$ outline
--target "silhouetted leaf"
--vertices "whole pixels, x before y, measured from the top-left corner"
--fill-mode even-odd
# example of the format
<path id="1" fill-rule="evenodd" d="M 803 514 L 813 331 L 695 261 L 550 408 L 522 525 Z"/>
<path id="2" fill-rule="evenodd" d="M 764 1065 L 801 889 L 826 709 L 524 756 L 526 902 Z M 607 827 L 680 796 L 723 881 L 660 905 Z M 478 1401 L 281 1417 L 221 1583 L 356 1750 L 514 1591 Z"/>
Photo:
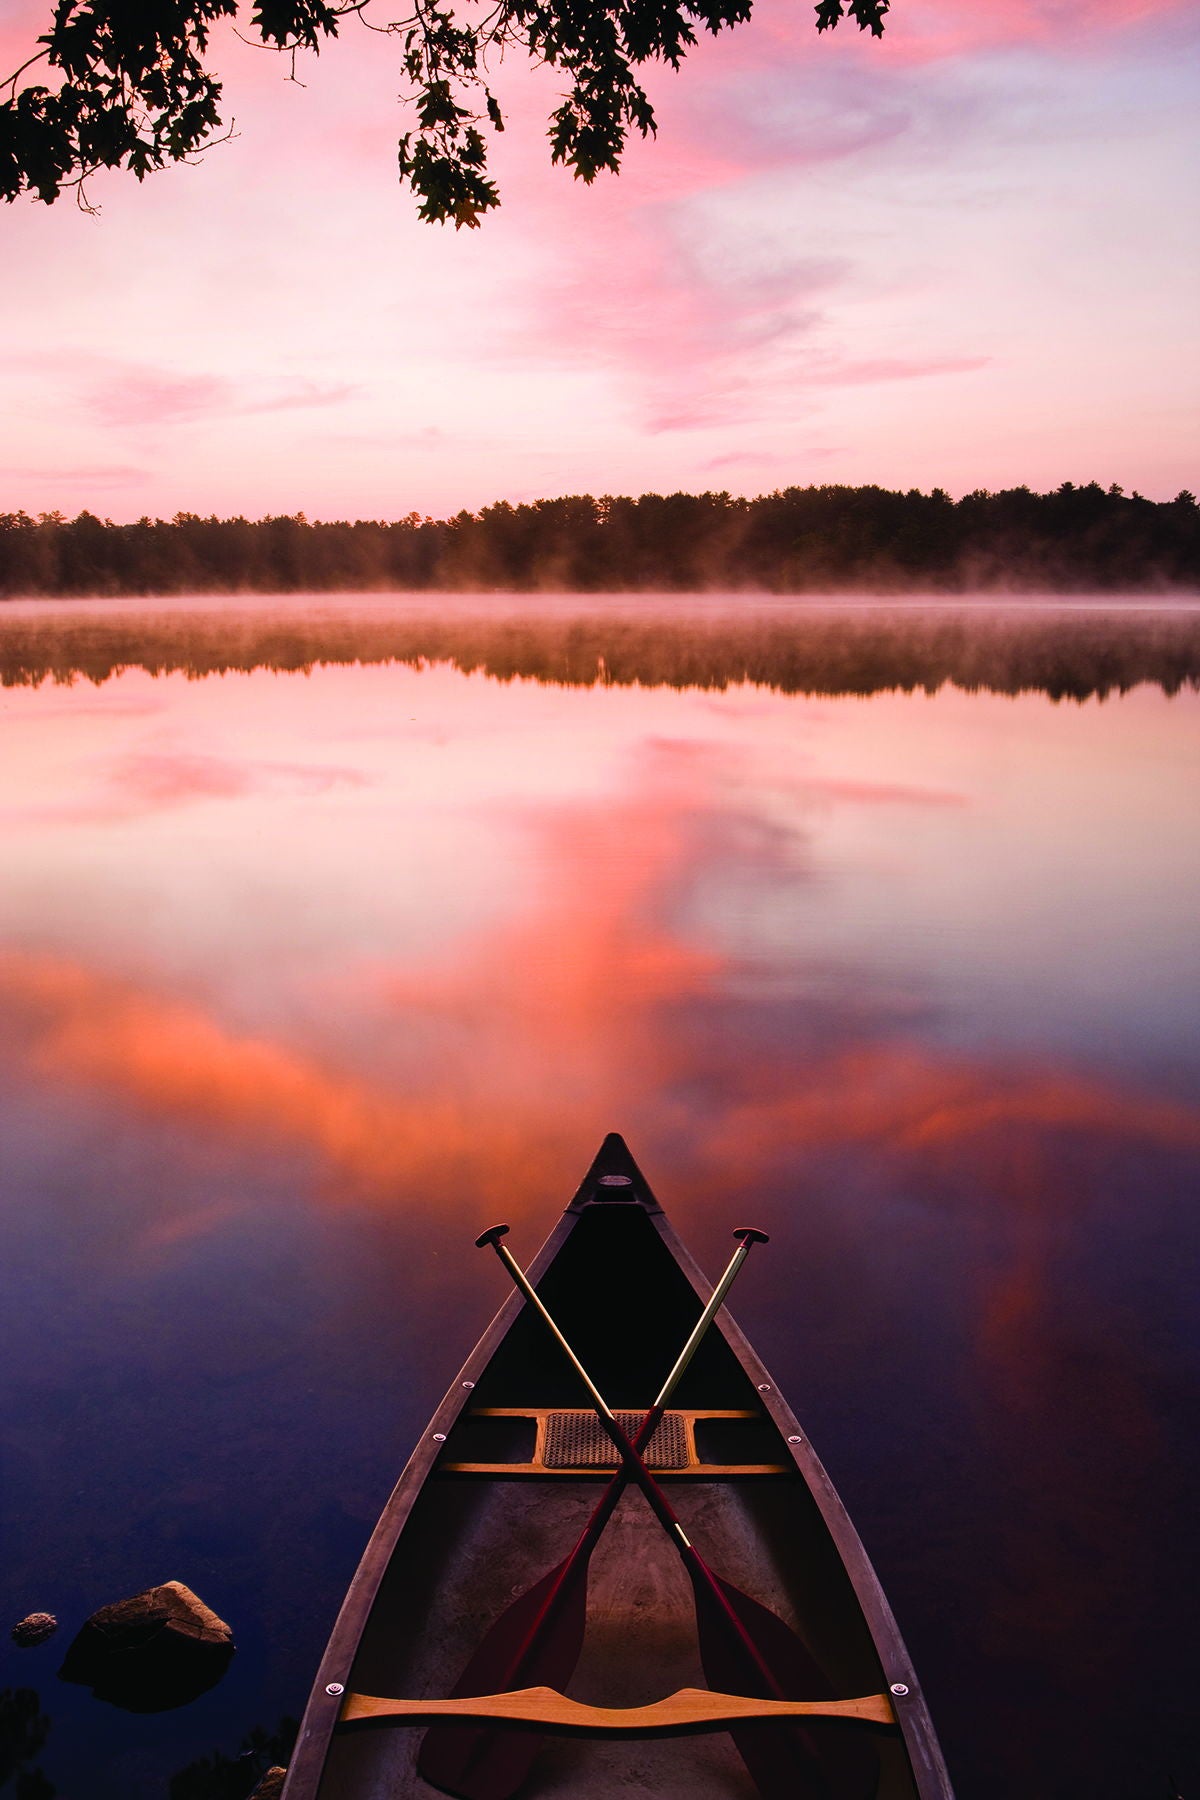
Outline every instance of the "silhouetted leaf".
<path id="1" fill-rule="evenodd" d="M 488 50 L 516 49 L 563 72 L 569 87 L 550 122 L 551 155 L 585 181 L 619 168 L 629 128 L 645 136 L 656 130 L 650 100 L 632 71 L 650 61 L 677 67 L 696 40 L 697 25 L 714 34 L 750 17 L 753 0 L 505 0 L 481 21 L 469 14 L 465 23 L 437 0 L 416 0 L 399 61 L 411 87 L 418 132 L 400 137 L 398 170 L 418 196 L 420 217 L 474 227 L 500 197 L 485 173 L 487 148 L 477 125 L 504 130 L 502 111 L 479 75 Z M 0 105 L 0 194 L 9 201 L 25 191 L 48 203 L 98 169 L 126 167 L 139 179 L 169 163 L 189 158 L 216 140 L 225 123 L 219 108 L 222 84 L 202 63 L 213 23 L 237 15 L 240 0 L 159 0 L 152 6 L 109 0 L 59 0 L 39 55 L 59 81 L 17 90 L 14 75 L 9 99 Z M 245 32 L 290 56 L 337 35 L 346 4 L 331 6 L 320 0 L 250 0 Z M 889 0 L 819 0 L 816 29 L 825 31 L 846 17 L 879 36 Z"/>

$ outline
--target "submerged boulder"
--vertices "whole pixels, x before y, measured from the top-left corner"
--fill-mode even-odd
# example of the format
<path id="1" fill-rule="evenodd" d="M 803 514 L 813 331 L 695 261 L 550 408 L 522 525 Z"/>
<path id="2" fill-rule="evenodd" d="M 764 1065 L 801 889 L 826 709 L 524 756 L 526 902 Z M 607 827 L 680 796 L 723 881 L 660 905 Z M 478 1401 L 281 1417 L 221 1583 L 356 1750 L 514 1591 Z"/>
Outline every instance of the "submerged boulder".
<path id="1" fill-rule="evenodd" d="M 146 1712 L 166 1710 L 186 1704 L 218 1683 L 235 1652 L 230 1627 L 181 1582 L 171 1581 L 97 1611 L 86 1622 L 68 1650 L 59 1673 L 62 1680 L 91 1687 L 97 1697 L 128 1711 Z"/>
<path id="2" fill-rule="evenodd" d="M 11 1640 L 21 1647 L 34 1647 L 46 1641 L 57 1629 L 58 1621 L 54 1615 L 42 1612 L 28 1614 L 11 1629 Z"/>

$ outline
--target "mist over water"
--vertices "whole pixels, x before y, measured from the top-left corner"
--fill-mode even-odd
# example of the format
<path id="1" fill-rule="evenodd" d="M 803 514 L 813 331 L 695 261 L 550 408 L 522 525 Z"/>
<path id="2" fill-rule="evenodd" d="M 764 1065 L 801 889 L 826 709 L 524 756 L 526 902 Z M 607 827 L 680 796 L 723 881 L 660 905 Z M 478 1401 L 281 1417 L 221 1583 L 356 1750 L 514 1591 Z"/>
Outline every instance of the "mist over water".
<path id="1" fill-rule="evenodd" d="M 64 1800 L 165 1800 L 177 1771 L 299 1711 L 342 1593 L 409 1446 L 501 1297 L 471 1238 L 501 1215 L 531 1255 L 608 1129 L 622 1130 L 683 1236 L 713 1272 L 743 1217 L 773 1233 L 741 1284 L 736 1312 L 813 1437 L 872 1555 L 922 1676 L 961 1800 L 1045 1794 L 1140 1800 L 1200 1781 L 1190 1667 L 1199 1330 L 1194 1278 L 1200 1162 L 1200 947 L 1193 917 L 1200 870 L 1200 613 L 1195 606 L 718 603 L 372 596 L 369 601 L 13 604 L 0 608 L 0 1167 L 0 1513 L 11 1615 L 52 1610 L 63 1630 L 40 1651 L 0 1650 L 0 1687 L 36 1690 L 49 1725 L 26 1759 Z M 231 1622 L 239 1650 L 221 1686 L 174 1714 L 124 1715 L 55 1679 L 68 1638 L 94 1608 L 175 1577 Z"/>
<path id="2" fill-rule="evenodd" d="M 627 685 L 722 688 L 745 680 L 789 693 L 870 693 L 893 688 L 934 690 L 945 683 L 1009 693 L 1033 689 L 1079 699 L 1152 681 L 1169 692 L 1200 684 L 1200 601 L 1101 597 L 1073 601 L 1033 595 L 1005 603 L 980 595 L 965 603 L 929 596 L 893 603 L 873 597 L 801 600 L 739 595 L 529 595 L 396 593 L 363 595 L 171 599 L 160 612 L 139 599 L 9 602 L 0 608 L 0 684 L 18 686 L 85 678 L 98 683 L 127 668 L 201 675 L 260 669 L 296 671 L 327 664 L 448 662 L 460 670 L 574 686 Z"/>

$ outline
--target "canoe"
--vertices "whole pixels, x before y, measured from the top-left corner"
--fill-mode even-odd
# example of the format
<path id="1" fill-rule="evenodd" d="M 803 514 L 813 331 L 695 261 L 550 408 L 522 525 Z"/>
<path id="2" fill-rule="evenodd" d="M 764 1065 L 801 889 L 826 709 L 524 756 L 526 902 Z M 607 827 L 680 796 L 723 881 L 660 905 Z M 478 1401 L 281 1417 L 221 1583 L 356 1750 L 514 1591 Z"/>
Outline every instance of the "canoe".
<path id="1" fill-rule="evenodd" d="M 816 1672 L 809 1691 L 716 1691 L 701 1665 L 699 1604 L 671 1538 L 631 1482 L 591 1555 L 582 1655 L 562 1686 L 519 1683 L 479 1698 L 453 1696 L 471 1656 L 510 1606 L 570 1551 L 619 1463 L 577 1378 L 530 1304 L 513 1288 L 437 1410 L 388 1501 L 348 1591 L 317 1674 L 283 1790 L 283 1800 L 431 1800 L 439 1791 L 420 1772 L 440 1729 L 479 1730 L 485 1756 L 519 1735 L 538 1751 L 518 1792 L 529 1800 L 751 1800 L 769 1790 L 746 1746 L 818 1754 L 815 1781 L 774 1790 L 845 1800 L 953 1800 L 949 1779 L 918 1682 L 881 1587 L 832 1484 L 772 1379 L 724 1309 L 704 1338 L 644 1458 L 705 1563 L 777 1618 Z M 610 1134 L 528 1274 L 597 1387 L 632 1435 L 713 1290 L 678 1238 L 622 1139 Z"/>

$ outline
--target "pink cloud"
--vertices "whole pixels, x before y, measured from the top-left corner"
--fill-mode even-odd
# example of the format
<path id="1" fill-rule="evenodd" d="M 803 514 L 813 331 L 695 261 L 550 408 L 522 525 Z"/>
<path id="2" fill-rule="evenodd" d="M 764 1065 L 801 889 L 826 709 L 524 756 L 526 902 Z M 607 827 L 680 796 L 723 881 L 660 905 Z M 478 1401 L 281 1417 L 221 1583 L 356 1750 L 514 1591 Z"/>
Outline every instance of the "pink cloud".
<path id="1" fill-rule="evenodd" d="M 6 808 L 2 816 L 13 822 L 58 826 L 119 824 L 158 812 L 208 801 L 235 800 L 256 792 L 316 796 L 336 788 L 368 786 L 369 777 L 357 769 L 340 766 L 275 762 L 239 761 L 202 752 L 136 751 L 111 763 L 98 789 L 81 799 Z"/>
<path id="2" fill-rule="evenodd" d="M 0 466 L 0 481 L 18 483 L 51 483 L 66 486 L 80 486 L 89 489 L 119 487 L 148 480 L 152 472 L 147 469 L 133 465 L 99 464 L 74 467 L 36 467 L 11 464 Z"/>
<path id="3" fill-rule="evenodd" d="M 773 454 L 765 454 L 760 451 L 738 451 L 705 459 L 700 466 L 703 470 L 719 471 L 726 468 L 755 468 L 774 460 Z M 834 457 L 843 453 L 843 447 L 806 446 L 795 453 L 807 462 Z"/>
<path id="4" fill-rule="evenodd" d="M 771 268 L 728 269 L 690 238 L 683 217 L 663 205 L 629 206 L 626 196 L 611 189 L 589 205 L 591 229 L 561 273 L 532 296 L 544 320 L 543 351 L 567 366 L 607 364 L 618 370 L 649 433 L 689 430 L 726 422 L 754 409 L 763 375 L 788 349 L 804 342 L 822 322 L 819 302 L 840 288 L 851 272 L 845 258 L 797 255 Z M 610 273 L 617 266 L 625 272 L 618 296 L 611 293 Z"/>
<path id="5" fill-rule="evenodd" d="M 922 0 L 922 4 L 894 8 L 881 48 L 890 63 L 919 62 L 977 54 L 982 51 L 1020 47 L 1076 50 L 1082 46 L 1155 20 L 1186 16 L 1190 8 L 1187 0 L 1061 0 L 973 0 L 968 8 L 953 0 Z"/>
<path id="6" fill-rule="evenodd" d="M 593 230 L 568 269 L 542 291 L 546 347 L 557 359 L 594 368 L 600 361 L 617 367 L 640 415 L 643 429 L 651 434 L 700 430 L 760 414 L 787 392 L 792 419 L 804 410 L 806 390 L 867 385 L 977 372 L 992 360 L 985 354 L 923 354 L 853 357 L 821 345 L 828 335 L 828 310 L 857 275 L 845 257 L 793 257 L 764 268 L 730 269 L 713 248 L 695 240 L 686 217 L 667 207 L 632 208 L 615 202 L 593 208 Z M 599 305 L 603 271 L 617 265 L 627 271 L 617 304 Z"/>
<path id="7" fill-rule="evenodd" d="M 224 378 L 207 375 L 171 375 L 167 371 L 129 370 L 105 381 L 94 389 L 87 402 L 94 416 L 103 424 L 113 426 L 134 426 L 171 424 L 231 409 L 232 385 Z"/>
<path id="8" fill-rule="evenodd" d="M 452 434 L 432 425 L 409 431 L 341 431 L 326 434 L 325 442 L 382 450 L 402 448 L 430 449 L 452 442 Z"/>
<path id="9" fill-rule="evenodd" d="M 545 236 L 566 248 L 550 281 L 541 280 L 533 304 L 542 319 L 542 349 L 570 366 L 614 369 L 644 434 L 656 436 L 708 430 L 786 410 L 791 424 L 806 414 L 808 392 L 977 373 L 996 363 L 995 353 L 960 339 L 933 351 L 916 337 L 862 354 L 835 342 L 845 304 L 874 274 L 867 256 L 788 254 L 786 217 L 804 218 L 804 172 L 830 162 L 911 167 L 916 181 L 953 166 L 956 154 L 1010 128 L 1014 94 L 986 79 L 956 83 L 922 74 L 920 65 L 978 48 L 1045 40 L 1075 42 L 1182 9 L 1167 0 L 1104 0 L 1082 8 L 1040 0 L 988 0 L 963 27 L 964 9 L 921 0 L 894 11 L 902 46 L 888 57 L 850 31 L 818 41 L 798 28 L 794 10 L 768 0 L 756 10 L 754 28 L 699 45 L 678 81 L 651 83 L 661 130 L 652 147 L 631 146 L 619 183 L 602 183 L 585 198 L 567 188 L 549 190 L 517 172 L 517 204 L 533 208 Z M 739 267 L 708 205 L 701 214 L 695 202 L 741 184 L 751 193 L 781 245 L 775 267 Z M 902 277 L 915 290 L 939 277 L 940 271 L 914 267 Z M 782 214 L 777 225 L 770 218 L 768 187 Z M 585 210 L 585 230 L 568 214 Z M 532 127 L 522 110 L 517 129 Z M 1047 119 L 1048 144 L 1057 128 Z"/>
<path id="10" fill-rule="evenodd" d="M 993 359 L 987 356 L 927 357 L 865 359 L 857 362 L 833 359 L 827 362 L 806 361 L 800 377 L 805 386 L 849 386 L 924 378 L 934 376 L 975 372 L 988 366 Z"/>
<path id="11" fill-rule="evenodd" d="M 764 33 L 758 30 L 739 47 L 734 39 L 705 50 L 702 65 L 688 71 L 663 105 L 660 137 L 652 153 L 666 165 L 656 180 L 675 196 L 743 181 L 749 176 L 784 170 L 811 170 L 892 148 L 912 132 L 919 117 L 917 98 L 873 62 L 838 61 L 831 67 L 816 65 L 793 23 L 789 39 L 772 46 L 777 55 L 765 56 Z M 714 142 L 720 145 L 719 157 L 709 148 Z"/>
<path id="12" fill-rule="evenodd" d="M 310 408 L 320 408 L 338 405 L 358 391 L 356 384 L 348 383 L 321 384 L 309 381 L 297 382 L 290 390 L 258 399 L 244 399 L 233 409 L 240 414 L 270 413 Z"/>
<path id="13" fill-rule="evenodd" d="M 230 798 L 255 790 L 272 789 L 315 795 L 335 788 L 367 786 L 368 777 L 357 769 L 347 767 L 268 762 L 240 762 L 209 754 L 181 752 L 134 752 L 112 766 L 110 785 L 122 796 L 155 808 L 208 798 Z"/>
<path id="14" fill-rule="evenodd" d="M 974 372 L 988 366 L 986 353 L 952 342 L 937 353 L 901 342 L 882 355 L 853 354 L 831 339 L 841 312 L 872 278 L 868 262 L 845 252 L 846 238 L 795 237 L 788 218 L 802 219 L 805 172 L 826 163 L 886 156 L 921 166 L 942 160 L 964 135 L 975 136 L 987 107 L 973 95 L 931 108 L 919 81 L 839 56 L 833 63 L 796 31 L 794 16 L 788 47 L 768 62 L 762 32 L 703 45 L 678 81 L 652 83 L 661 132 L 652 145 L 631 144 L 619 182 L 602 178 L 590 192 L 539 178 L 521 156 L 503 178 L 506 198 L 533 215 L 539 237 L 562 247 L 549 276 L 542 269 L 527 290 L 528 312 L 537 317 L 542 361 L 590 370 L 611 369 L 641 432 L 650 438 L 718 429 L 750 419 L 784 417 L 790 429 L 811 410 L 809 391 Z M 711 201 L 740 186 L 763 221 L 759 232 L 739 225 L 729 200 Z M 527 356 L 529 318 L 499 339 L 499 357 Z M 516 129 L 531 129 L 525 96 Z"/>
<path id="15" fill-rule="evenodd" d="M 970 0 L 895 0 L 880 40 L 844 24 L 817 40 L 803 17 L 799 20 L 791 0 L 756 0 L 752 30 L 722 34 L 714 41 L 705 39 L 690 59 L 755 60 L 750 44 L 755 34 L 765 33 L 796 65 L 811 65 L 824 79 L 832 65 L 852 63 L 865 67 L 897 67 L 972 56 L 1013 48 L 1077 51 L 1082 46 L 1101 49 L 1116 35 L 1188 15 L 1195 10 L 1190 0 Z"/>
<path id="16" fill-rule="evenodd" d="M 354 385 L 346 383 L 323 385 L 306 380 L 257 393 L 243 391 L 232 379 L 208 374 L 178 374 L 162 369 L 130 367 L 103 378 L 91 391 L 87 399 L 88 408 L 101 423 L 110 426 L 163 426 L 221 414 L 242 415 L 338 405 L 353 393 Z"/>
<path id="17" fill-rule="evenodd" d="M 957 791 L 900 784 L 892 784 L 845 779 L 812 777 L 804 781 L 804 788 L 836 800 L 863 805 L 909 805 L 925 807 L 964 807 L 969 804 L 968 795 Z"/>
<path id="18" fill-rule="evenodd" d="M 155 754 L 141 752 L 124 757 L 112 770 L 109 784 L 125 800 L 154 808 L 207 798 L 229 798 L 246 793 L 256 785 L 252 769 L 247 765 L 224 758 L 202 754 Z"/>

